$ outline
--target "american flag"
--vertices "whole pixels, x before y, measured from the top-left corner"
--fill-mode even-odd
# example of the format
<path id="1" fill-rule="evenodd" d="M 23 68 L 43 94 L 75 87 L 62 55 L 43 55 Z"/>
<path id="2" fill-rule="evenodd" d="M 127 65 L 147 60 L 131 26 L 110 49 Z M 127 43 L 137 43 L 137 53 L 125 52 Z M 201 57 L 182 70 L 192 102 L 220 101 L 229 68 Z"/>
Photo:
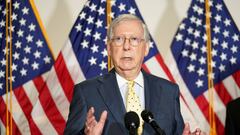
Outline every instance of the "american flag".
<path id="1" fill-rule="evenodd" d="M 208 88 L 207 50 L 206 44 L 207 38 L 205 20 L 205 0 L 193 0 L 188 11 L 187 17 L 180 24 L 171 46 L 172 58 L 172 67 L 176 67 L 170 69 L 176 78 L 175 78 L 180 86 L 181 92 L 189 106 L 189 108 L 193 114 L 198 126 L 208 133 L 210 129 L 209 124 L 209 115 L 208 111 L 209 107 Z M 217 134 L 224 134 L 226 107 L 228 102 L 240 96 L 240 38 L 240 33 L 231 16 L 228 11 L 226 6 L 222 0 L 213 0 L 209 2 L 210 8 L 211 36 L 212 52 L 211 50 L 212 58 L 212 64 L 213 72 L 209 76 L 213 78 L 214 86 L 214 111 Z"/>
<path id="2" fill-rule="evenodd" d="M 20 116 L 13 120 L 18 121 L 16 125 L 16 134 L 62 134 L 65 126 L 69 111 L 69 107 L 72 96 L 74 85 L 84 80 L 103 74 L 107 72 L 107 61 L 106 40 L 107 42 L 106 34 L 107 30 L 106 17 L 107 19 L 106 10 L 106 0 L 90 0 L 92 1 L 87 1 L 85 5 L 72 28 L 67 41 L 62 50 L 61 50 L 57 59 L 49 72 L 47 77 L 43 78 L 44 77 L 31 78 L 30 83 L 26 83 L 22 89 L 26 89 L 28 88 L 32 95 L 30 100 L 34 99 L 34 103 L 30 109 L 26 108 L 30 115 L 23 114 L 22 116 L 26 117 L 30 116 L 30 118 L 23 119 Z M 143 66 L 144 69 L 151 73 L 164 78 L 174 81 L 173 77 L 171 75 L 155 45 L 154 41 L 151 38 L 150 49 L 150 53 L 145 59 Z M 141 18 L 142 18 L 134 0 L 111 0 L 112 10 L 110 14 L 112 19 L 121 14 L 126 13 L 134 14 Z M 190 117 L 192 113 L 188 111 L 187 107 L 181 97 L 181 106 L 186 114 Z M 22 94 L 20 100 L 24 101 L 25 97 L 29 97 L 29 94 Z M 21 108 L 24 112 L 25 106 Z M 3 123 L 1 127 L 5 127 Z M 39 34 L 41 32 L 35 32 Z"/>
<path id="3" fill-rule="evenodd" d="M 46 35 L 43 34 L 43 29 L 34 6 L 32 1 L 13 0 L 12 2 L 8 1 L 8 7 L 12 6 L 12 10 L 6 8 L 6 1 L 0 0 L 0 41 L 1 45 L 0 62 L 0 118 L 1 134 L 5 134 L 5 128 L 7 124 L 6 115 L 6 106 L 8 103 L 8 112 L 10 112 L 10 101 L 6 102 L 6 67 L 10 68 L 9 62 L 6 58 L 6 53 L 10 54 L 10 49 L 6 50 L 6 42 L 10 43 L 10 40 L 12 40 L 12 79 L 12 85 L 13 91 L 12 104 L 13 130 L 12 134 L 34 134 L 35 132 L 39 132 L 38 130 L 34 131 L 37 127 L 36 122 L 36 116 L 31 112 L 38 111 L 33 108 L 37 103 L 39 94 L 41 94 L 41 82 L 38 80 L 44 80 L 45 73 L 50 70 L 54 62 L 53 57 L 49 49 L 47 40 L 46 39 Z M 10 23 L 6 24 L 6 19 L 10 17 L 11 12 L 12 26 L 10 28 Z M 6 36 L 6 26 L 8 30 L 8 33 L 12 32 L 12 38 Z M 10 97 L 8 93 L 8 100 Z"/>

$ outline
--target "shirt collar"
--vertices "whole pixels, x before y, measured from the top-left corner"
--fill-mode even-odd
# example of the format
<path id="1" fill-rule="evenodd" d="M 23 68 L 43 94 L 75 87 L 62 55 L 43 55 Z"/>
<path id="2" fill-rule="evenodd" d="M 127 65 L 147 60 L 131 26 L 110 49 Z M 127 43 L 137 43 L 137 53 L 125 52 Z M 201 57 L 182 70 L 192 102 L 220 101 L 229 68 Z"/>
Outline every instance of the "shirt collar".
<path id="1" fill-rule="evenodd" d="M 144 84 L 143 75 L 141 71 L 140 72 L 136 78 L 135 77 L 134 82 L 138 84 L 139 86 L 143 88 L 144 86 Z M 119 88 L 120 87 L 121 87 L 127 83 L 129 81 L 127 80 L 121 76 L 116 72 L 116 76 Z"/>

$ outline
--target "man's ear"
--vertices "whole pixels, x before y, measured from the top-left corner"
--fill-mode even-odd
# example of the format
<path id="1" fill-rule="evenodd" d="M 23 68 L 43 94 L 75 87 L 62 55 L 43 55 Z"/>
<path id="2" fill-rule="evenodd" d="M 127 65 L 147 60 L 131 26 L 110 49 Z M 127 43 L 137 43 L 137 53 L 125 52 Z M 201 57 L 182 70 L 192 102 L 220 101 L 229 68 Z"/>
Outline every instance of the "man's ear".
<path id="1" fill-rule="evenodd" d="M 112 56 L 111 55 L 110 42 L 108 40 L 107 45 L 107 52 L 108 56 Z"/>
<path id="2" fill-rule="evenodd" d="M 145 43 L 145 56 L 147 56 L 149 52 L 149 45 L 150 41 L 149 41 Z"/>

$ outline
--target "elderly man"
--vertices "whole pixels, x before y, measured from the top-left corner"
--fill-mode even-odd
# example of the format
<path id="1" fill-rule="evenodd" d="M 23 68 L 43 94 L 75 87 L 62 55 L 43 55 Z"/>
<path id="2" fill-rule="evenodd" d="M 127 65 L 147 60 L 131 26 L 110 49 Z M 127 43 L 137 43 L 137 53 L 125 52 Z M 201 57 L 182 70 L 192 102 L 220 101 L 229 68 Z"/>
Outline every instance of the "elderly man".
<path id="1" fill-rule="evenodd" d="M 129 133 L 124 124 L 124 114 L 129 111 L 134 111 L 140 116 L 141 111 L 145 109 L 149 110 L 153 113 L 155 120 L 164 131 L 165 131 L 166 135 L 179 135 L 183 133 L 184 124 L 180 110 L 179 97 L 179 90 L 177 85 L 166 80 L 149 74 L 141 69 L 144 57 L 149 53 L 149 33 L 146 27 L 142 21 L 134 15 L 124 14 L 116 18 L 111 24 L 108 31 L 108 41 L 107 48 L 108 54 L 112 59 L 114 67 L 110 72 L 102 76 L 82 82 L 75 86 L 73 97 L 70 108 L 70 112 L 64 133 L 65 134 L 81 134 L 98 135 L 102 134 L 107 135 L 125 135 Z M 140 126 L 138 130 L 138 134 L 151 135 L 155 134 L 154 130 L 149 124 L 145 123 L 140 118 Z M 184 134 L 190 134 L 190 129 L 188 124 L 184 130 Z M 137 103 L 136 108 L 132 108 L 131 98 Z M 128 92 L 132 90 L 132 93 Z"/>

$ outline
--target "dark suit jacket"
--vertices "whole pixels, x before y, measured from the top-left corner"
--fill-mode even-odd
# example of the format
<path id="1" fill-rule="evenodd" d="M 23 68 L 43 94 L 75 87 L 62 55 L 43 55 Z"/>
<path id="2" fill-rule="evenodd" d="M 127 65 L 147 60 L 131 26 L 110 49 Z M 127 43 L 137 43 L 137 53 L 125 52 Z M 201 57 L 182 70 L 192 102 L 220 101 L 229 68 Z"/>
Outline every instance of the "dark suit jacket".
<path id="1" fill-rule="evenodd" d="M 96 119 L 99 120 L 101 114 L 103 110 L 107 110 L 108 114 L 103 133 L 105 135 L 127 135 L 129 131 L 125 128 L 124 121 L 124 116 L 126 112 L 124 104 L 118 86 L 115 73 L 113 69 L 111 72 L 99 77 L 89 80 L 82 82 L 75 86 L 74 91 L 73 98 L 70 107 L 70 111 L 64 134 L 83 134 L 82 130 L 83 131 L 86 118 L 86 114 L 90 107 L 94 107 Z M 144 79 L 145 101 L 145 109 L 150 110 L 153 114 L 155 120 L 166 133 L 166 135 L 181 135 L 184 127 L 182 116 L 180 111 L 179 96 L 179 90 L 177 85 L 170 82 L 164 79 L 151 75 L 147 73 L 142 70 L 143 75 Z M 154 135 L 155 133 L 153 129 L 146 122 L 144 125 L 144 135 Z"/>
<path id="2" fill-rule="evenodd" d="M 227 108 L 226 118 L 225 135 L 240 135 L 240 98 L 237 99 L 232 101 L 228 103 Z"/>

